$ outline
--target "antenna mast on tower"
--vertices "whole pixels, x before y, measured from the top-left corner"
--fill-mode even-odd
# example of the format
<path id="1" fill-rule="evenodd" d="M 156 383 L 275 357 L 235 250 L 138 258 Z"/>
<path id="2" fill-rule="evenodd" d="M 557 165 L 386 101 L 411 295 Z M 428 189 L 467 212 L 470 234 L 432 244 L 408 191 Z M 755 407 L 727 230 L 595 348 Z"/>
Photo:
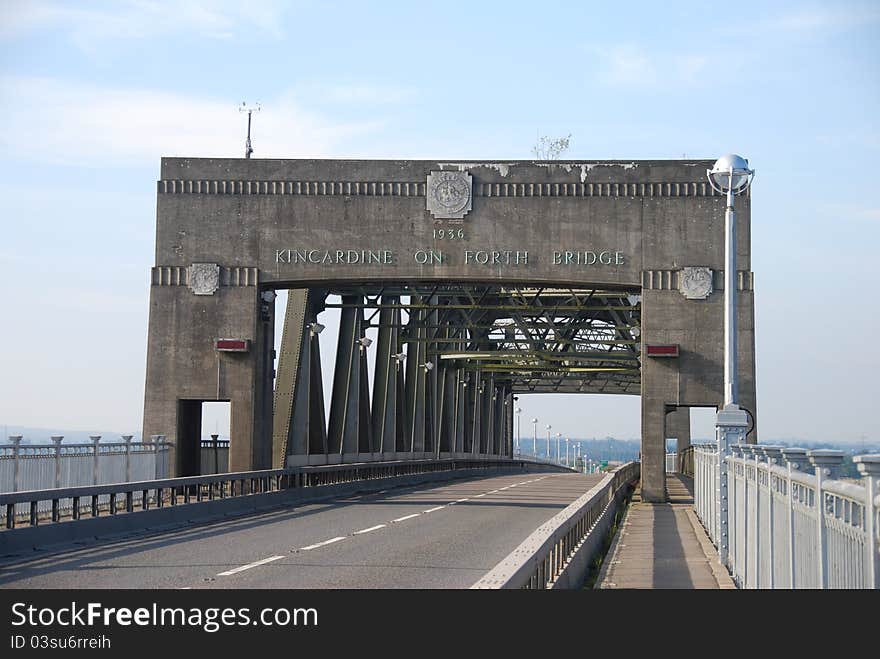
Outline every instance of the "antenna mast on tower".
<path id="1" fill-rule="evenodd" d="M 248 105 L 244 101 L 239 108 L 239 112 L 247 112 L 248 116 L 248 127 L 246 143 L 245 158 L 249 159 L 253 150 L 251 144 L 251 118 L 252 112 L 259 112 L 261 108 L 259 103 L 252 107 L 246 106 Z"/>

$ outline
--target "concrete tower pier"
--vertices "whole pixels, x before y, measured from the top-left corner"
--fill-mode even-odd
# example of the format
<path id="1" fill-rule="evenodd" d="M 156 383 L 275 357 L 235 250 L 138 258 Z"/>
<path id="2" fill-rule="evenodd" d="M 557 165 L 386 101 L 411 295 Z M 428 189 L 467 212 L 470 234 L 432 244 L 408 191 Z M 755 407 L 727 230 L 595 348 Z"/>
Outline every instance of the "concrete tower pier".
<path id="1" fill-rule="evenodd" d="M 724 198 L 713 191 L 703 176 L 711 161 L 465 162 L 163 158 L 157 196 L 156 262 L 152 269 L 144 425 L 144 435 L 163 434 L 174 443 L 174 474 L 197 474 L 202 402 L 231 401 L 230 470 L 244 470 L 286 465 L 466 455 L 511 455 L 514 395 L 522 393 L 612 393 L 641 396 L 643 498 L 665 500 L 665 438 L 676 437 L 681 447 L 690 442 L 688 407 L 722 404 L 723 336 Z M 750 196 L 737 196 L 738 246 L 739 401 L 755 420 L 753 275 L 750 270 Z M 340 324 L 335 365 L 322 368 L 319 339 L 322 313 L 338 308 Z M 280 351 L 274 354 L 275 290 L 290 290 Z M 323 400 L 323 377 L 332 376 L 332 400 Z"/>

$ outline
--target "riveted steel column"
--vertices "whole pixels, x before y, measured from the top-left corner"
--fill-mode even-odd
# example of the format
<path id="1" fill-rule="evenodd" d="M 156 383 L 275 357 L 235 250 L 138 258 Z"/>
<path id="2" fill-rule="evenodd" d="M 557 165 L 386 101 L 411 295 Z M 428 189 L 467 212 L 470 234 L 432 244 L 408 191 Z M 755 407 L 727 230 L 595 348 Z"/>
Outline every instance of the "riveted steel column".
<path id="1" fill-rule="evenodd" d="M 468 443 L 467 452 L 478 455 L 480 439 L 482 414 L 481 405 L 481 395 L 480 386 L 482 382 L 481 372 L 478 370 L 470 373 L 468 385 L 466 414 L 470 414 L 467 418 L 468 424 L 466 429 L 468 436 Z"/>
<path id="2" fill-rule="evenodd" d="M 325 412 L 323 381 L 323 373 L 320 349 L 320 342 L 317 334 L 311 334 L 309 342 L 309 366 L 308 379 L 302 380 L 308 383 L 308 393 L 303 397 L 308 399 L 308 410 L 307 425 L 303 430 L 308 439 L 308 453 L 313 455 L 317 454 L 324 455 L 328 454 L 327 420 Z M 293 423 L 296 424 L 298 418 L 295 414 Z"/>
<path id="3" fill-rule="evenodd" d="M 438 426 L 438 453 L 444 453 L 453 452 L 454 432 L 455 369 L 441 363 L 440 374 L 438 384 L 438 406 L 437 410 Z"/>
<path id="4" fill-rule="evenodd" d="M 399 341 L 400 309 L 390 306 L 399 304 L 399 296 L 383 296 L 381 304 L 386 306 L 380 308 L 372 408 L 372 429 L 377 452 L 392 453 L 396 451 L 397 419 L 400 393 L 397 387 L 399 371 L 403 367 L 395 356 L 400 350 Z"/>
<path id="5" fill-rule="evenodd" d="M 340 319 L 340 328 L 333 385 L 328 434 L 329 451 L 331 455 L 349 455 L 358 453 L 360 445 L 362 410 L 363 401 L 362 394 L 361 372 L 363 359 L 361 354 L 362 346 L 357 342 L 362 336 L 362 310 L 359 305 L 361 301 L 361 296 L 343 295 L 342 300 L 343 307 Z"/>
<path id="6" fill-rule="evenodd" d="M 409 337 L 407 352 L 405 385 L 407 413 L 406 450 L 415 453 L 422 453 L 425 449 L 425 409 L 426 371 L 424 366 L 427 347 L 426 342 L 427 334 L 424 324 L 425 314 L 424 310 L 411 310 L 407 328 Z M 418 304 L 423 300 L 419 297 L 413 295 L 411 303 Z"/>
<path id="7" fill-rule="evenodd" d="M 509 457 L 514 457 L 514 415 L 515 411 L 514 396 L 512 391 L 506 390 L 505 395 L 505 408 L 504 412 L 505 416 L 504 451 L 503 454 Z"/>
<path id="8" fill-rule="evenodd" d="M 491 437 L 494 430 L 494 410 L 492 398 L 494 375 L 490 373 L 482 376 L 479 390 L 480 410 L 479 454 L 486 454 L 490 453 L 490 449 Z"/>
<path id="9" fill-rule="evenodd" d="M 273 467 L 279 468 L 285 467 L 290 456 L 305 463 L 307 454 L 327 454 L 327 441 L 319 340 L 316 332 L 311 331 L 312 324 L 316 322 L 320 293 L 306 289 L 296 289 L 289 292 L 277 369 L 273 421 Z"/>
<path id="10" fill-rule="evenodd" d="M 295 289 L 289 291 L 276 374 L 276 385 L 274 395 L 273 424 L 273 468 L 281 468 L 285 466 L 285 458 L 288 452 L 306 454 L 305 447 L 289 446 L 294 412 L 294 402 L 300 362 L 304 347 L 304 331 L 309 295 L 308 289 Z"/>
<path id="11" fill-rule="evenodd" d="M 358 409 L 357 453 L 371 453 L 376 449 L 373 438 L 372 431 L 369 380 L 369 372 L 367 358 L 367 349 L 361 345 L 358 350 L 359 356 L 358 378 L 359 384 Z"/>
<path id="12" fill-rule="evenodd" d="M 434 456 L 438 457 L 439 435 L 438 400 L 438 388 L 440 384 L 440 377 L 439 360 L 436 354 L 436 343 L 428 339 L 436 339 L 438 332 L 439 313 L 436 309 L 438 299 L 436 295 L 428 298 L 428 303 L 434 308 L 426 314 L 426 322 L 427 326 L 424 331 L 425 341 L 424 363 L 432 367 L 425 372 L 425 415 L 424 438 L 424 451 L 430 453 Z"/>
<path id="13" fill-rule="evenodd" d="M 471 431 L 473 412 L 471 393 L 473 390 L 473 373 L 460 367 L 459 372 L 458 395 L 457 426 L 457 450 L 462 453 L 468 453 L 472 451 L 472 435 Z"/>

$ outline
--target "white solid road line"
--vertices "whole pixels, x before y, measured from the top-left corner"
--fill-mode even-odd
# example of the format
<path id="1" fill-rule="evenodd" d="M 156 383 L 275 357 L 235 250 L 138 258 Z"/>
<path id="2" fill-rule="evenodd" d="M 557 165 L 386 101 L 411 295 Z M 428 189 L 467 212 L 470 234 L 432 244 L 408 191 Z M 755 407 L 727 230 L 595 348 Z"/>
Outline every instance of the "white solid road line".
<path id="1" fill-rule="evenodd" d="M 474 498 L 480 498 L 486 496 L 486 493 L 482 493 L 484 494 L 475 495 Z"/>
<path id="2" fill-rule="evenodd" d="M 226 571 L 217 574 L 217 576 L 229 576 L 243 571 L 285 558 L 285 556 L 277 555 L 279 556 L 274 556 Z"/>
<path id="3" fill-rule="evenodd" d="M 357 531 L 354 532 L 353 535 L 363 534 L 383 528 L 385 528 L 386 524 L 378 524 L 378 525 Z"/>
<path id="4" fill-rule="evenodd" d="M 433 508 L 422 511 L 423 514 L 425 514 L 437 511 L 442 509 L 446 506 L 439 506 Z"/>
<path id="5" fill-rule="evenodd" d="M 408 515 L 392 520 L 392 523 L 399 522 L 400 522 L 417 517 L 421 514 L 419 513 L 416 513 Z"/>
<path id="6" fill-rule="evenodd" d="M 300 548 L 299 552 L 300 551 L 307 551 L 347 539 L 343 536 L 339 536 L 328 540 L 304 547 Z"/>

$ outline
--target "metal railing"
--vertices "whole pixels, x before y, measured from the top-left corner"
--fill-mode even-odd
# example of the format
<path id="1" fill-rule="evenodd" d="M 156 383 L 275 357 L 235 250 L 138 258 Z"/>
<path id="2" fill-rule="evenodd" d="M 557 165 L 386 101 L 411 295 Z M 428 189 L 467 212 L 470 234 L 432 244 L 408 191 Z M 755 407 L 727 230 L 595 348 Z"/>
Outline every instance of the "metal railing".
<path id="1" fill-rule="evenodd" d="M 763 445 L 735 444 L 724 460 L 729 476 L 728 510 L 729 546 L 727 567 L 738 586 L 747 588 L 880 588 L 880 455 L 857 456 L 853 459 L 862 475 L 861 479 L 831 479 L 842 464 L 844 454 L 839 451 L 802 449 Z M 717 548 L 722 530 L 719 484 L 719 456 L 715 444 L 694 447 L 695 507 L 698 516 Z"/>
<path id="2" fill-rule="evenodd" d="M 667 452 L 665 455 L 665 470 L 667 474 L 676 473 L 679 471 L 678 458 L 678 452 Z"/>
<path id="3" fill-rule="evenodd" d="M 294 488 L 313 488 L 372 480 L 441 472 L 478 469 L 524 469 L 528 467 L 542 469 L 550 467 L 522 460 L 500 459 L 496 460 L 440 460 L 406 461 L 312 466 L 131 482 L 94 486 L 72 487 L 5 493 L 0 493 L 0 508 L 5 512 L 5 529 L 15 529 L 17 525 L 36 526 L 43 522 L 65 523 L 83 518 L 134 512 L 176 505 L 253 495 Z"/>
<path id="4" fill-rule="evenodd" d="M 205 475 L 210 474 L 216 474 L 228 472 L 229 468 L 229 453 L 230 439 L 221 440 L 218 435 L 212 434 L 210 439 L 202 439 L 200 442 L 200 473 Z"/>
<path id="5" fill-rule="evenodd" d="M 683 448 L 679 456 L 679 465 L 678 472 L 683 475 L 694 478 L 694 445 L 690 445 Z"/>
<path id="6" fill-rule="evenodd" d="M 35 444 L 23 444 L 21 436 L 10 436 L 10 444 L 0 445 L 0 493 L 101 485 L 121 482 L 162 479 L 168 477 L 170 444 L 159 434 L 147 442 L 134 442 L 131 435 L 124 435 L 121 442 L 101 442 L 101 436 L 93 436 L 90 443 L 63 444 L 63 436 L 54 436 L 51 443 Z M 48 504 L 44 502 L 39 508 L 41 513 L 49 511 Z M 61 509 L 69 509 L 71 501 L 61 501 Z M 102 497 L 100 503 L 107 503 L 106 497 Z M 21 508 L 19 514 L 29 512 Z"/>
<path id="7" fill-rule="evenodd" d="M 640 476 L 640 462 L 628 462 L 604 476 L 602 481 L 539 528 L 516 549 L 472 587 L 478 589 L 515 588 L 524 589 L 544 589 L 554 587 L 564 571 L 568 569 L 572 559 L 588 539 L 598 542 L 603 531 L 610 523 L 610 518 L 626 487 Z"/>

